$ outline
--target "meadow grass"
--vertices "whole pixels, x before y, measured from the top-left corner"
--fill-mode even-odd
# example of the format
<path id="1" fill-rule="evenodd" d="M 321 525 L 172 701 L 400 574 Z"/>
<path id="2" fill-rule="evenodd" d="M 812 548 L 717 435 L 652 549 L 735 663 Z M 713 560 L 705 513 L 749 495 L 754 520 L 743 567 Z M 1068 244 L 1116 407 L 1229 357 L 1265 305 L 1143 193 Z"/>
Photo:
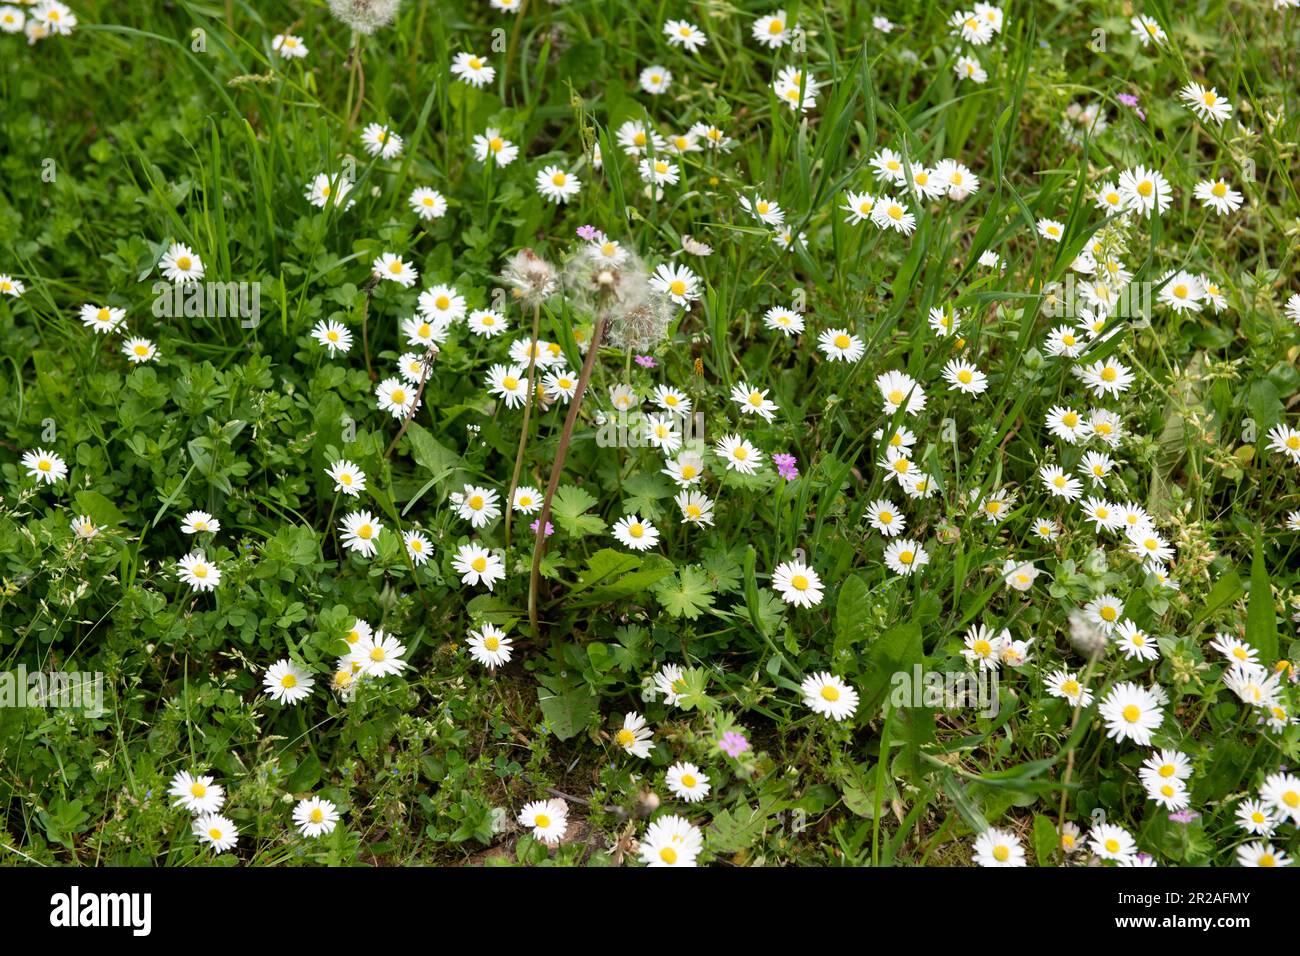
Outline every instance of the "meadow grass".
<path id="1" fill-rule="evenodd" d="M 661 826 L 679 826 L 691 847 L 676 862 L 823 865 L 1087 864 L 1093 857 L 1181 866 L 1286 860 L 1298 847 L 1296 681 L 1300 514 L 1298 425 L 1300 13 L 1283 3 L 1010 3 L 964 35 L 956 5 L 566 2 L 404 4 L 370 35 L 353 30 L 324 3 L 80 2 L 68 35 L 0 35 L 0 324 L 0 661 L 6 672 L 102 674 L 103 709 L 0 706 L 0 857 L 9 863 L 166 865 L 627 864 L 663 862 Z M 182 770 L 225 787 L 220 822 L 239 842 L 217 853 L 167 793 Z M 989 700 L 928 699 L 916 675 L 987 677 Z M 338 809 L 339 825 L 313 838 L 295 829 L 294 805 L 315 795 Z M 682 441 L 706 472 L 688 500 L 666 469 Z M 508 165 L 476 158 L 472 141 L 492 128 L 519 151 Z M 551 165 L 582 184 L 564 203 L 549 200 L 537 179 Z M 668 42 L 665 21 L 687 20 L 708 38 L 698 53 Z M 1179 94 L 1191 83 L 1233 106 L 1223 123 Z M 1223 215 L 1195 192 L 1221 179 L 1240 201 Z M 494 71 L 480 87 L 456 78 L 458 53 Z M 197 286 L 166 276 L 176 256 L 204 264 Z M 342 461 L 366 477 L 356 497 L 326 472 Z M 472 578 L 472 545 L 503 574 L 488 587 Z M 370 123 L 402 137 L 401 149 L 365 149 Z M 1154 730 L 1127 733 L 1126 703 L 1156 716 Z M 531 803 L 568 825 L 552 845 Z M 1265 823 L 1244 829 L 1238 811 L 1258 798 Z M 392 280 L 387 254 L 419 275 L 409 286 Z M 893 199 L 915 223 L 902 231 L 882 212 Z M 647 92 L 642 73 L 667 71 L 667 91 Z M 349 349 L 327 348 L 328 322 L 351 338 Z M 748 441 L 748 462 L 729 457 L 727 437 Z M 533 499 L 505 520 L 515 484 Z M 757 215 L 758 202 L 780 206 L 781 225 Z M 221 528 L 187 533 L 196 511 Z M 906 529 L 884 534 L 880 503 Z M 656 387 L 692 404 L 677 416 Z M 435 189 L 429 218 L 411 196 Z M 50 5 L 12 7 L 37 22 Z M 674 181 L 647 186 L 660 161 Z M 282 34 L 309 50 L 286 57 Z"/>

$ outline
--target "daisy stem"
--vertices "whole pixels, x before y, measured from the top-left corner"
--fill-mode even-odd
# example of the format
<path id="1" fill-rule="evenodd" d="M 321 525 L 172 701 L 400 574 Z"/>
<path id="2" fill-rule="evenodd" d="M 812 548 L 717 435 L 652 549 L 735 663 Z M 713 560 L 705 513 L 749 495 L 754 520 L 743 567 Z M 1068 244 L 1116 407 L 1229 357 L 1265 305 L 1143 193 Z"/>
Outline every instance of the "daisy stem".
<path id="1" fill-rule="evenodd" d="M 535 394 L 535 378 L 540 320 L 540 303 L 534 305 L 530 354 L 527 378 L 528 390 L 525 401 L 520 439 L 510 486 L 505 504 L 505 546 L 508 552 L 511 539 L 511 520 L 513 512 L 514 497 L 521 472 L 529 434 L 531 411 Z"/>
<path id="2" fill-rule="evenodd" d="M 529 587 L 529 618 L 531 632 L 535 640 L 538 635 L 537 598 L 541 559 L 544 547 L 546 526 L 550 517 L 553 498 L 555 494 L 586 389 L 592 374 L 608 320 L 600 317 L 596 322 L 592 337 L 567 414 L 553 463 L 537 526 Z"/>
<path id="3" fill-rule="evenodd" d="M 362 314 L 363 349 L 368 375 L 373 382 L 377 377 L 372 369 L 368 341 L 368 317 L 370 301 L 379 279 L 373 275 L 363 288 L 364 296 Z"/>
<path id="4" fill-rule="evenodd" d="M 416 395 L 410 409 L 405 416 L 399 431 L 393 439 L 384 454 L 385 460 L 389 457 L 409 426 L 420 404 L 421 399 L 431 373 L 431 366 L 435 353 L 432 348 L 425 353 L 423 364 L 423 371 Z"/>
<path id="5" fill-rule="evenodd" d="M 337 491 L 334 497 L 327 522 L 327 526 L 330 530 L 330 534 L 334 544 L 335 554 L 340 555 L 340 551 L 337 538 L 337 533 L 334 524 L 334 516 L 342 491 Z M 324 560 L 324 555 L 322 552 L 322 560 Z"/>

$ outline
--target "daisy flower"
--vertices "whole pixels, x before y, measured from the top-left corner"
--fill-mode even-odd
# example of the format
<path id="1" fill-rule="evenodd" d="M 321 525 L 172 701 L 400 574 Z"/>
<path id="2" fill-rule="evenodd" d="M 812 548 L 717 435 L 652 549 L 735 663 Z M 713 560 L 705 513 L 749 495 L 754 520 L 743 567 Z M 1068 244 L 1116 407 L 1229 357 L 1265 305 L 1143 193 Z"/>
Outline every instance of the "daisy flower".
<path id="1" fill-rule="evenodd" d="M 763 456 L 749 441 L 736 434 L 728 434 L 717 440 L 714 447 L 715 454 L 725 462 L 728 471 L 735 471 L 748 475 L 753 475 L 762 464 Z"/>
<path id="2" fill-rule="evenodd" d="M 700 830 L 684 818 L 676 815 L 663 815 L 651 823 L 639 843 L 638 855 L 642 862 L 651 867 L 694 867 L 703 846 L 703 835 Z"/>
<path id="3" fill-rule="evenodd" d="M 1099 704 L 1099 714 L 1105 722 L 1107 736 L 1120 742 L 1131 740 L 1141 746 L 1149 746 L 1152 734 L 1163 722 L 1163 712 L 1154 694 L 1149 690 L 1131 682 L 1123 682 L 1114 686 Z"/>
<path id="4" fill-rule="evenodd" d="M 1300 777 L 1289 773 L 1275 773 L 1268 776 L 1260 792 L 1260 799 L 1280 817 L 1286 817 L 1294 824 L 1300 824 Z"/>
<path id="5" fill-rule="evenodd" d="M 400 673 L 406 666 L 406 662 L 401 659 L 407 648 L 396 639 L 381 629 L 358 641 L 351 653 L 351 659 L 354 665 L 360 665 L 361 672 L 371 677 L 380 678 Z"/>
<path id="6" fill-rule="evenodd" d="M 683 490 L 675 496 L 674 501 L 678 506 L 681 512 L 683 521 L 689 524 L 713 526 L 713 501 L 705 495 L 695 491 Z"/>
<path id="7" fill-rule="evenodd" d="M 1131 835 L 1123 828 L 1113 824 L 1102 823 L 1093 827 L 1089 834 L 1089 843 L 1093 851 L 1104 860 L 1119 861 L 1136 854 L 1136 845 Z"/>
<path id="8" fill-rule="evenodd" d="M 216 814 L 205 814 L 195 819 L 192 826 L 193 833 L 202 842 L 210 846 L 218 853 L 233 849 L 237 842 L 238 830 L 229 818 Z"/>
<path id="9" fill-rule="evenodd" d="M 1111 357 L 1076 370 L 1087 388 L 1097 397 L 1118 396 L 1128 390 L 1134 379 L 1131 370 Z"/>
<path id="10" fill-rule="evenodd" d="M 625 714 L 622 728 L 617 731 L 614 738 L 616 744 L 630 754 L 643 759 L 649 757 L 651 740 L 653 736 L 652 732 L 647 726 L 645 718 L 635 712 L 629 712 Z"/>
<path id="11" fill-rule="evenodd" d="M 770 423 L 773 419 L 773 413 L 779 411 L 779 407 L 767 397 L 768 389 L 760 389 L 747 383 L 742 383 L 733 387 L 731 391 L 731 399 L 738 404 L 742 415 L 757 415 Z"/>
<path id="12" fill-rule="evenodd" d="M 344 517 L 340 526 L 341 542 L 345 548 L 368 558 L 373 557 L 377 552 L 377 541 L 383 529 L 383 525 L 368 511 L 359 511 L 350 513 Z"/>
<path id="13" fill-rule="evenodd" d="M 875 384 L 882 397 L 885 414 L 892 416 L 905 404 L 906 414 L 913 415 L 917 414 L 925 408 L 927 399 L 921 386 L 910 376 L 900 370 L 891 370 L 877 377 Z"/>
<path id="14" fill-rule="evenodd" d="M 1205 208 L 1212 209 L 1220 216 L 1234 212 L 1241 207 L 1244 200 L 1243 194 L 1233 189 L 1222 179 L 1199 181 L 1194 190 L 1194 195 L 1203 204 Z"/>
<path id="15" fill-rule="evenodd" d="M 815 606 L 821 603 L 824 593 L 821 580 L 817 573 L 810 565 L 798 560 L 779 563 L 772 573 L 772 587 L 779 595 L 785 603 L 806 608 Z"/>
<path id="16" fill-rule="evenodd" d="M 971 395 L 981 394 L 987 390 L 988 384 L 986 375 L 978 370 L 973 364 L 955 359 L 948 362 L 943 369 L 942 374 L 952 390 Z"/>
<path id="17" fill-rule="evenodd" d="M 892 537 L 901 533 L 906 527 L 906 518 L 889 499 L 877 499 L 869 504 L 866 510 L 866 516 L 870 526 L 887 537 Z"/>
<path id="18" fill-rule="evenodd" d="M 8 275 L 0 274 L 0 294 L 7 295 L 13 297 L 19 297 L 23 295 L 25 291 L 25 285 L 20 281 Z"/>
<path id="19" fill-rule="evenodd" d="M 326 472 L 327 476 L 334 482 L 334 491 L 343 493 L 352 497 L 358 497 L 366 488 L 366 477 L 363 471 L 355 464 L 349 460 L 342 459 L 333 462 Z"/>
<path id="20" fill-rule="evenodd" d="M 661 264 L 656 269 L 650 280 L 651 287 L 657 291 L 667 295 L 678 305 L 687 307 L 701 295 L 699 278 L 688 266 Z"/>
<path id="21" fill-rule="evenodd" d="M 899 200 L 892 196 L 886 195 L 879 198 L 872 212 L 872 222 L 878 227 L 884 229 L 891 229 L 904 235 L 909 235 L 914 231 L 916 222 L 915 215 L 909 211 Z"/>
<path id="22" fill-rule="evenodd" d="M 847 223 L 854 225 L 870 221 L 876 202 L 876 198 L 868 192 L 856 192 L 850 191 L 845 194 L 845 201 L 841 209 L 848 214 Z"/>
<path id="23" fill-rule="evenodd" d="M 187 246 L 180 243 L 172 243 L 158 264 L 158 268 L 163 276 L 174 283 L 186 283 L 202 279 L 205 273 L 205 268 L 200 257 Z"/>
<path id="24" fill-rule="evenodd" d="M 28 475 L 40 483 L 52 485 L 66 478 L 68 471 L 66 464 L 61 457 L 50 451 L 39 449 L 25 452 L 21 459 L 22 467 L 27 470 Z"/>
<path id="25" fill-rule="evenodd" d="M 549 398 L 553 401 L 562 399 L 566 402 L 572 399 L 576 393 L 577 385 L 577 375 L 566 369 L 548 372 L 542 381 L 542 387 Z"/>
<path id="26" fill-rule="evenodd" d="M 473 140 L 473 152 L 478 162 L 486 162 L 490 157 L 497 167 L 503 168 L 511 164 L 519 156 L 519 147 L 502 136 L 500 130 L 488 126 L 483 133 L 475 136 Z"/>
<path id="27" fill-rule="evenodd" d="M 281 659 L 267 669 L 263 679 L 264 690 L 274 700 L 284 705 L 295 705 L 310 696 L 314 683 L 314 678 L 290 659 Z"/>
<path id="28" fill-rule="evenodd" d="M 929 555 L 919 543 L 911 539 L 902 539 L 887 546 L 884 555 L 884 561 L 889 568 L 896 573 L 904 576 L 911 575 L 929 562 Z"/>
<path id="29" fill-rule="evenodd" d="M 975 841 L 973 859 L 976 864 L 983 867 L 1026 867 L 1025 852 L 1018 837 L 1006 830 L 990 827 L 981 833 Z"/>
<path id="30" fill-rule="evenodd" d="M 426 563 L 433 549 L 430 540 L 420 530 L 411 530 L 403 533 L 403 541 L 408 555 L 415 566 L 421 566 Z"/>
<path id="31" fill-rule="evenodd" d="M 1143 216 L 1149 216 L 1154 212 L 1162 215 L 1172 203 L 1172 195 L 1169 182 L 1157 171 L 1140 165 L 1131 170 L 1126 170 L 1121 173 L 1118 187 L 1126 209 L 1137 212 Z"/>
<path id="32" fill-rule="evenodd" d="M 1236 815 L 1238 825 L 1252 835 L 1269 836 L 1277 826 L 1277 819 L 1270 809 L 1261 801 L 1245 799 L 1238 804 Z"/>
<path id="33" fill-rule="evenodd" d="M 455 507 L 458 517 L 471 523 L 473 528 L 482 528 L 501 515 L 498 493 L 491 489 L 467 484 L 461 492 L 451 493 L 450 500 Z"/>
<path id="34" fill-rule="evenodd" d="M 467 641 L 471 657 L 477 662 L 492 670 L 501 665 L 509 662 L 512 656 L 512 640 L 506 636 L 504 631 L 490 624 L 484 624 L 481 628 L 470 632 Z"/>
<path id="35" fill-rule="evenodd" d="M 665 68 L 659 65 L 652 65 L 643 70 L 639 77 L 639 83 L 642 90 L 650 95 L 657 95 L 666 92 L 672 81 L 672 74 Z"/>
<path id="36" fill-rule="evenodd" d="M 537 192 L 549 201 L 558 204 L 565 204 L 581 190 L 581 183 L 579 178 L 556 165 L 548 165 L 536 173 L 535 181 Z"/>
<path id="37" fill-rule="evenodd" d="M 1228 100 L 1219 95 L 1216 89 L 1212 87 L 1207 88 L 1193 81 L 1184 86 L 1179 92 L 1180 97 L 1189 107 L 1197 117 L 1203 121 L 1211 121 L 1221 126 L 1232 114 L 1234 108 Z"/>
<path id="38" fill-rule="evenodd" d="M 953 66 L 954 72 L 958 80 L 970 81 L 976 84 L 982 84 L 987 81 L 988 75 L 978 59 L 969 55 L 964 55 L 957 58 Z"/>
<path id="39" fill-rule="evenodd" d="M 175 799 L 173 806 L 182 807 L 188 811 L 197 815 L 216 813 L 225 803 L 225 792 L 222 786 L 213 782 L 214 777 L 206 775 L 195 776 L 186 771 L 180 771 L 172 778 L 168 794 Z"/>
<path id="40" fill-rule="evenodd" d="M 290 35 L 276 35 L 272 41 L 272 47 L 274 52 L 284 59 L 298 59 L 305 58 L 309 52 L 301 37 Z"/>
<path id="41" fill-rule="evenodd" d="M 487 60 L 466 52 L 459 52 L 454 58 L 450 68 L 453 75 L 462 82 L 477 88 L 481 88 L 492 82 L 496 73 L 495 69 L 488 64 Z"/>
<path id="42" fill-rule="evenodd" d="M 507 366 L 496 364 L 489 369 L 486 383 L 489 393 L 503 399 L 509 409 L 522 406 L 528 397 L 528 385 L 525 370 L 517 365 Z"/>
<path id="43" fill-rule="evenodd" d="M 1237 859 L 1240 866 L 1247 867 L 1273 867 L 1290 866 L 1292 862 L 1283 851 L 1277 849 L 1270 843 L 1262 841 L 1241 845 L 1237 850 Z"/>
<path id="44" fill-rule="evenodd" d="M 121 308 L 116 308 L 86 304 L 81 307 L 80 314 L 80 319 L 86 327 L 93 328 L 97 334 L 106 334 L 114 331 L 125 321 L 125 310 Z"/>
<path id="45" fill-rule="evenodd" d="M 1115 627 L 1112 638 L 1127 660 L 1153 661 L 1159 658 L 1159 650 L 1154 640 L 1144 631 L 1131 621 L 1123 620 Z"/>
<path id="46" fill-rule="evenodd" d="M 663 26 L 663 32 L 670 46 L 684 48 L 689 52 L 693 53 L 697 52 L 707 44 L 708 38 L 698 27 L 685 20 L 667 20 Z"/>
<path id="47" fill-rule="evenodd" d="M 340 816 L 334 803 L 316 796 L 300 800 L 293 813 L 293 819 L 301 835 L 308 838 L 314 838 L 331 833 L 339 822 Z"/>
<path id="48" fill-rule="evenodd" d="M 689 803 L 700 802 L 710 793 L 709 778 L 694 764 L 687 762 L 677 762 L 668 768 L 665 779 L 666 786 L 673 795 Z"/>
<path id="49" fill-rule="evenodd" d="M 411 415 L 419 406 L 421 401 L 417 396 L 417 388 L 409 384 L 402 379 L 393 377 L 384 380 L 375 387 L 375 392 L 379 409 L 390 413 L 399 422 Z"/>
<path id="50" fill-rule="evenodd" d="M 208 560 L 202 552 L 196 551 L 179 559 L 177 566 L 177 577 L 196 592 L 211 591 L 220 585 L 221 572 L 217 566 Z"/>
<path id="51" fill-rule="evenodd" d="M 1167 35 L 1155 19 L 1145 15 L 1140 15 L 1130 18 L 1131 34 L 1137 38 L 1144 48 L 1152 43 L 1159 45 L 1163 44 L 1167 38 Z"/>
<path id="52" fill-rule="evenodd" d="M 1051 673 L 1045 682 L 1048 693 L 1053 696 L 1067 700 L 1072 706 L 1081 707 L 1089 707 L 1093 700 L 1093 693 L 1083 686 L 1077 674 L 1071 671 L 1057 670 Z"/>
<path id="53" fill-rule="evenodd" d="M 393 159 L 400 155 L 404 147 L 404 142 L 401 136 L 393 132 L 385 125 L 373 122 L 365 127 L 361 135 L 363 147 L 368 154 L 373 157 L 377 156 L 385 160 Z"/>
<path id="54" fill-rule="evenodd" d="M 352 346 L 352 334 L 346 327 L 336 320 L 321 320 L 313 328 L 311 332 L 312 337 L 323 347 L 327 349 L 331 357 L 338 353 L 346 354 Z"/>
<path id="55" fill-rule="evenodd" d="M 217 533 L 221 527 L 220 521 L 207 512 L 196 510 L 189 512 L 184 516 L 180 530 L 185 534 L 190 535 L 204 533 Z"/>
<path id="56" fill-rule="evenodd" d="M 686 488 L 696 484 L 701 480 L 705 470 L 703 458 L 694 452 L 685 452 L 666 462 L 667 466 L 660 472 L 672 478 L 680 487 Z"/>
<path id="57" fill-rule="evenodd" d="M 405 288 L 410 288 L 415 284 L 418 278 L 418 272 L 414 265 L 405 262 L 400 255 L 392 253 L 384 253 L 375 259 L 372 265 L 372 274 L 382 280 L 392 281 Z"/>
<path id="58" fill-rule="evenodd" d="M 659 539 L 659 531 L 647 520 L 643 520 L 635 514 L 631 514 L 620 519 L 613 527 L 612 534 L 622 545 L 637 551 L 646 551 L 656 546 Z"/>
<path id="59" fill-rule="evenodd" d="M 462 584 L 486 586 L 490 592 L 495 583 L 505 578 L 505 567 L 503 561 L 498 557 L 479 545 L 470 543 L 460 546 L 453 560 L 453 569 L 462 576 Z"/>
<path id="60" fill-rule="evenodd" d="M 791 41 L 793 33 L 784 9 L 778 9 L 771 14 L 762 16 L 755 20 L 751 30 L 753 38 L 760 44 L 771 49 L 777 49 L 788 45 Z"/>
<path id="61" fill-rule="evenodd" d="M 554 846 L 563 838 L 568 828 L 567 811 L 567 804 L 558 797 L 546 800 L 530 802 L 524 806 L 517 819 L 520 825 L 531 830 L 531 835 L 538 841 Z"/>
<path id="62" fill-rule="evenodd" d="M 830 361 L 856 362 L 865 354 L 865 345 L 861 339 L 846 329 L 832 328 L 823 331 L 818 337 L 818 346 Z"/>
<path id="63" fill-rule="evenodd" d="M 448 208 L 448 203 L 443 193 L 428 187 L 416 187 L 408 198 L 408 206 L 420 219 L 431 221 L 441 218 L 446 215 Z"/>
<path id="64" fill-rule="evenodd" d="M 825 672 L 818 672 L 807 677 L 801 684 L 804 705 L 819 715 L 838 722 L 853 716 L 857 708 L 859 700 L 857 691 L 839 678 Z"/>

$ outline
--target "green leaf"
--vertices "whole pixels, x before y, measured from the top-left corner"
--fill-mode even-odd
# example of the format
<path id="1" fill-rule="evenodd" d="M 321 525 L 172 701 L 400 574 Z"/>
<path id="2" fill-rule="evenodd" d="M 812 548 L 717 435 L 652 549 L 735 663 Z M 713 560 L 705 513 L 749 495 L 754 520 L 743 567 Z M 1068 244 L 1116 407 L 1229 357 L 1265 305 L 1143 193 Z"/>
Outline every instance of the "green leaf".
<path id="1" fill-rule="evenodd" d="M 839 660 L 845 650 L 866 639 L 868 633 L 866 624 L 874 610 L 870 589 L 862 575 L 854 574 L 847 578 L 840 587 L 836 608 L 836 625 L 832 660 Z"/>
<path id="2" fill-rule="evenodd" d="M 597 499 L 581 487 L 568 485 L 558 488 L 552 504 L 552 514 L 558 526 L 573 537 L 579 537 L 599 533 L 605 529 L 605 522 L 597 516 L 584 514 L 586 511 L 597 503 Z"/>
<path id="3" fill-rule="evenodd" d="M 680 569 L 678 573 L 670 579 L 660 583 L 653 590 L 666 611 L 673 617 L 684 617 L 691 620 L 698 618 L 704 610 L 710 610 L 714 603 L 712 586 L 703 570 L 698 565 L 689 565 Z"/>
<path id="4" fill-rule="evenodd" d="M 570 690 L 557 694 L 545 687 L 539 687 L 537 691 L 540 708 L 551 730 L 559 740 L 564 741 L 572 738 L 583 730 L 596 710 L 596 697 L 585 687 Z"/>
<path id="5" fill-rule="evenodd" d="M 285 783 L 285 789 L 290 793 L 301 793 L 311 790 L 320 780 L 322 773 L 322 766 L 315 754 L 309 752 L 305 758 L 301 761 Z"/>
<path id="6" fill-rule="evenodd" d="M 1059 841 L 1056 825 L 1052 821 L 1048 816 L 1041 814 L 1036 814 L 1034 819 L 1033 832 L 1033 843 L 1038 866 L 1050 866 Z"/>
<path id="7" fill-rule="evenodd" d="M 110 500 L 100 493 L 90 490 L 77 491 L 74 497 L 79 515 L 88 516 L 97 527 L 121 524 L 126 520 L 125 516 Z"/>
<path id="8" fill-rule="evenodd" d="M 1256 534 L 1251 571 L 1251 585 L 1247 608 L 1246 631 L 1246 641 L 1259 652 L 1261 660 L 1267 667 L 1278 659 L 1279 637 L 1270 580 L 1264 561 L 1264 548 L 1261 538 Z"/>
<path id="9" fill-rule="evenodd" d="M 913 665 L 922 662 L 924 655 L 921 630 L 919 623 L 911 621 L 896 626 L 885 632 L 869 645 L 863 656 L 863 695 L 867 713 L 874 713 L 883 700 L 891 684 L 893 674 L 897 672 L 911 672 Z"/>

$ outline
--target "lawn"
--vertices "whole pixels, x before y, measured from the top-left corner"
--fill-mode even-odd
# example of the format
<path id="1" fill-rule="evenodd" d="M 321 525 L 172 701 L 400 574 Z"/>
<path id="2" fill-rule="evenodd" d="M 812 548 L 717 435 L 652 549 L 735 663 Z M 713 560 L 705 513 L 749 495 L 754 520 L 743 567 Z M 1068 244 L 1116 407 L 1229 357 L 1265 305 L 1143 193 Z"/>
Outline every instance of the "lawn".
<path id="1" fill-rule="evenodd" d="M 0 862 L 51 865 L 1287 866 L 1300 852 L 1300 638 L 1300 74 L 1300 4 L 1293 2 L 923 4 L 576 0 L 109 2 L 0 4 L 0 835 Z"/>

